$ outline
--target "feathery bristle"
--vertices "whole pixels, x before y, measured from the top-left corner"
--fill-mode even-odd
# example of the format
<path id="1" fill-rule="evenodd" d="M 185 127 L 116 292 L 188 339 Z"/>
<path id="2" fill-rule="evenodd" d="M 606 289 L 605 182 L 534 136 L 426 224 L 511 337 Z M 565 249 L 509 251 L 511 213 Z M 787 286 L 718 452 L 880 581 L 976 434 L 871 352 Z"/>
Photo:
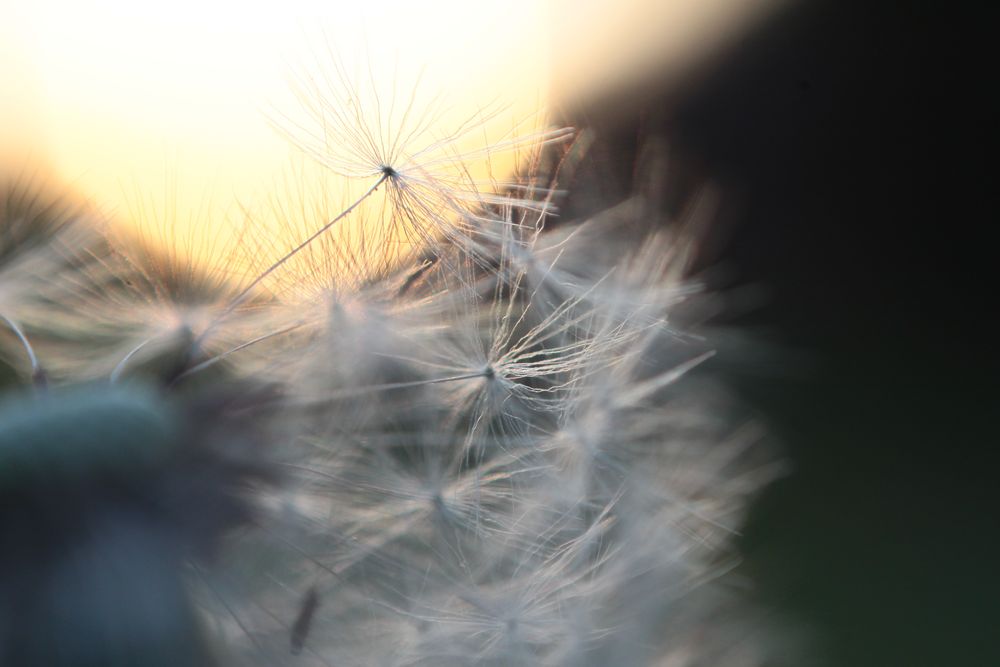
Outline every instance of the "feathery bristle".
<path id="1" fill-rule="evenodd" d="M 353 86 L 337 66 L 325 81 L 302 80 L 299 92 L 317 126 L 284 128 L 308 154 L 343 178 L 357 180 L 356 193 L 339 212 L 306 188 L 270 205 L 285 222 L 281 239 L 246 215 L 246 228 L 218 265 L 203 266 L 188 252 L 144 239 L 62 237 L 0 250 L 0 316 L 37 369 L 51 364 L 56 380 L 52 395 L 21 399 L 0 416 L 0 496 L 27 495 L 46 512 L 36 520 L 23 505 L 4 504 L 3 514 L 16 528 L 0 574 L 18 595 L 0 601 L 0 621 L 14 623 L 22 604 L 31 604 L 29 641 L 0 632 L 0 657 L 45 656 L 57 665 L 79 665 L 71 655 L 48 653 L 35 639 L 53 626 L 84 617 L 98 631 L 91 640 L 59 626 L 75 650 L 144 662 L 147 655 L 194 664 L 216 659 L 236 664 L 495 665 L 718 665 L 736 654 L 757 665 L 758 649 L 729 653 L 740 606 L 719 581 L 736 561 L 730 544 L 750 498 L 775 472 L 755 430 L 740 428 L 734 406 L 702 367 L 714 351 L 675 311 L 699 294 L 685 273 L 694 241 L 649 219 L 641 194 L 587 220 L 553 220 L 560 195 L 536 154 L 570 137 L 567 130 L 547 130 L 468 149 L 475 119 L 439 134 L 440 106 L 420 111 L 418 94 L 393 102 Z M 537 156 L 518 184 L 477 181 L 469 161 L 525 147 Z M 106 597 L 86 577 L 101 582 L 121 571 L 126 582 L 148 581 L 127 595 Z M 30 564 L 31 583 L 43 598 L 11 579 L 12 567 Z M 58 590 L 72 597 L 70 617 L 59 617 Z M 115 603 L 143 608 L 133 620 Z M 4 360 L 17 367 L 11 347 L 3 346 Z M 25 544 L 45 557 L 31 563 Z M 76 549 L 63 559 L 51 545 Z"/>

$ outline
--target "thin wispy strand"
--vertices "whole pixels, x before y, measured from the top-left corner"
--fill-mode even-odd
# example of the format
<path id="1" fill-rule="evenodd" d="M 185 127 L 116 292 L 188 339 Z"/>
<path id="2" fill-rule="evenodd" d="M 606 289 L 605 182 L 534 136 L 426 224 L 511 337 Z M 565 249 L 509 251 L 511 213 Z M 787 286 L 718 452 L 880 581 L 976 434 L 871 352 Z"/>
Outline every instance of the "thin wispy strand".
<path id="1" fill-rule="evenodd" d="M 312 191 L 300 181 L 266 204 L 281 221 L 279 235 L 245 207 L 237 234 L 199 248 L 154 238 L 176 222 L 135 201 L 144 235 L 97 234 L 83 217 L 28 242 L 22 216 L 5 211 L 0 238 L 0 323 L 3 361 L 26 382 L 52 368 L 50 389 L 0 410 L 0 465 L 18 465 L 21 477 L 0 476 L 6 548 L 0 550 L 0 581 L 17 595 L 0 597 L 0 662 L 76 666 L 79 657 L 40 641 L 57 624 L 59 637 L 102 664 L 327 665 L 763 665 L 767 641 L 748 630 L 744 604 L 727 581 L 739 558 L 732 544 L 751 497 L 778 472 L 755 427 L 711 375 L 712 341 L 682 309 L 702 296 L 686 273 L 695 240 L 687 228 L 652 219 L 642 192 L 584 221 L 558 218 L 558 179 L 586 149 L 565 128 L 515 133 L 482 147 L 468 146 L 492 109 L 442 131 L 448 116 L 439 98 L 426 103 L 418 82 L 410 94 L 385 99 L 370 79 L 358 83 L 335 61 L 322 75 L 301 77 L 296 90 L 314 124 L 274 121 L 308 156 L 354 185 L 338 210 L 331 209 L 325 182 Z M 526 157 L 515 179 L 474 179 L 472 163 L 511 149 Z M 147 586 L 115 597 L 83 581 L 101 568 Z M 87 639 L 73 633 L 73 622 L 93 632 Z M 15 566 L 32 586 L 12 581 Z"/>

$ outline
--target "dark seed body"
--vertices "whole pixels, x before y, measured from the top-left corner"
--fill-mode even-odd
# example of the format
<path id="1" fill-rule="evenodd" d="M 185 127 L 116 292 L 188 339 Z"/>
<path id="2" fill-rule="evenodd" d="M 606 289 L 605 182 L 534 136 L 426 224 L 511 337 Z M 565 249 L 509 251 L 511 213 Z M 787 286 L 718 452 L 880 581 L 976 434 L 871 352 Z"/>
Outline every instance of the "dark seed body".
<path id="1" fill-rule="evenodd" d="M 305 595 L 298 615 L 291 629 L 290 644 L 292 654 L 297 655 L 301 653 L 310 629 L 313 617 L 319 605 L 319 596 L 316 590 L 315 586 L 309 588 Z"/>

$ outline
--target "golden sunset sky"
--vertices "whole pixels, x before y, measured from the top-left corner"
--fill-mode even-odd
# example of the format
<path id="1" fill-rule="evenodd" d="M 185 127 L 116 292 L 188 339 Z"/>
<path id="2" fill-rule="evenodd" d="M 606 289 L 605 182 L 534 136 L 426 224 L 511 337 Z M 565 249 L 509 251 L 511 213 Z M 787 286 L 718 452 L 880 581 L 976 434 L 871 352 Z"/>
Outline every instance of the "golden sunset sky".
<path id="1" fill-rule="evenodd" d="M 553 96 L 569 100 L 655 67 L 690 61 L 750 15 L 774 0 L 476 0 L 345 2 L 302 0 L 268 3 L 179 0 L 166 4 L 115 0 L 0 0 L 3 10 L 0 25 L 0 168 L 14 173 L 31 165 L 46 171 L 54 182 L 70 185 L 110 215 L 127 223 L 144 211 L 170 208 L 171 224 L 197 226 L 250 212 L 263 218 L 274 214 L 268 204 L 290 176 L 314 169 L 273 125 L 297 121 L 302 108 L 289 82 L 321 71 L 334 56 L 351 76 L 375 79 L 383 95 L 409 94 L 422 70 L 418 94 L 429 99 L 442 92 L 448 109 L 438 133 L 490 106 L 504 108 L 490 120 L 482 139 L 500 137 L 526 118 L 535 118 Z M 493 169 L 510 167 L 498 156 Z"/>

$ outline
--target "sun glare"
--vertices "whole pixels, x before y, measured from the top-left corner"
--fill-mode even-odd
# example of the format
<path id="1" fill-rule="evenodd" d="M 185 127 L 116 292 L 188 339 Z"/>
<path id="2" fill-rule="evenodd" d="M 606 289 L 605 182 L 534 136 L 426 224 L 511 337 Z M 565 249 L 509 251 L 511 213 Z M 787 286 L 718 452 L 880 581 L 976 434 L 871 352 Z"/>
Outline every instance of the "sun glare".
<path id="1" fill-rule="evenodd" d="M 687 66 L 748 16 L 781 0 L 664 0 L 588 0 L 577 4 L 561 0 L 437 0 L 427 3 L 387 0 L 375 3 L 290 0 L 279 4 L 181 0 L 165 5 L 112 0 L 79 3 L 66 0 L 1 0 L 5 4 L 0 39 L 0 171 L 45 173 L 54 184 L 83 196 L 123 230 L 156 226 L 155 234 L 188 255 L 215 252 L 205 239 L 221 240 L 250 224 L 267 238 L 260 248 L 280 254 L 325 218 L 338 212 L 354 193 L 344 179 L 331 178 L 339 165 L 326 126 L 344 105 L 353 105 L 359 119 L 374 120 L 369 132 L 387 137 L 409 104 L 433 117 L 422 133 L 440 144 L 464 127 L 460 143 L 447 146 L 476 180 L 504 179 L 519 157 L 515 150 L 474 156 L 477 147 L 504 145 L 515 135 L 531 135 L 546 121 L 543 110 L 550 98 L 569 106 L 645 78 L 649 67 L 661 71 L 660 79 Z M 368 204 L 339 228 L 361 224 Z M 343 80 L 358 88 L 358 95 L 343 94 Z M 289 220 L 290 213 L 310 219 Z"/>
<path id="2" fill-rule="evenodd" d="M 83 4 L 59 0 L 11 3 L 0 31 L 0 72 L 4 102 L 0 107 L 0 168 L 16 170 L 31 162 L 50 172 L 56 182 L 66 183 L 125 225 L 145 224 L 138 212 L 174 227 L 176 239 L 193 239 L 199 227 L 236 223 L 251 214 L 255 225 L 283 229 L 273 204 L 291 169 L 301 181 L 304 172 L 323 171 L 288 140 L 293 127 L 312 124 L 302 102 L 302 84 L 328 75 L 332 59 L 363 88 L 378 85 L 377 93 L 357 96 L 361 102 L 417 95 L 419 105 L 444 94 L 433 134 L 444 136 L 471 117 L 495 110 L 477 140 L 536 128 L 548 70 L 541 4 L 530 0 L 474 2 L 442 0 L 429 4 L 394 0 L 372 3 L 295 0 L 278 4 L 180 1 L 165 5 L 109 0 Z M 309 196 L 325 200 L 332 211 L 350 194 L 321 187 Z M 511 168 L 509 157 L 493 156 L 493 171 Z M 319 183 L 324 178 L 318 173 L 304 180 Z"/>

